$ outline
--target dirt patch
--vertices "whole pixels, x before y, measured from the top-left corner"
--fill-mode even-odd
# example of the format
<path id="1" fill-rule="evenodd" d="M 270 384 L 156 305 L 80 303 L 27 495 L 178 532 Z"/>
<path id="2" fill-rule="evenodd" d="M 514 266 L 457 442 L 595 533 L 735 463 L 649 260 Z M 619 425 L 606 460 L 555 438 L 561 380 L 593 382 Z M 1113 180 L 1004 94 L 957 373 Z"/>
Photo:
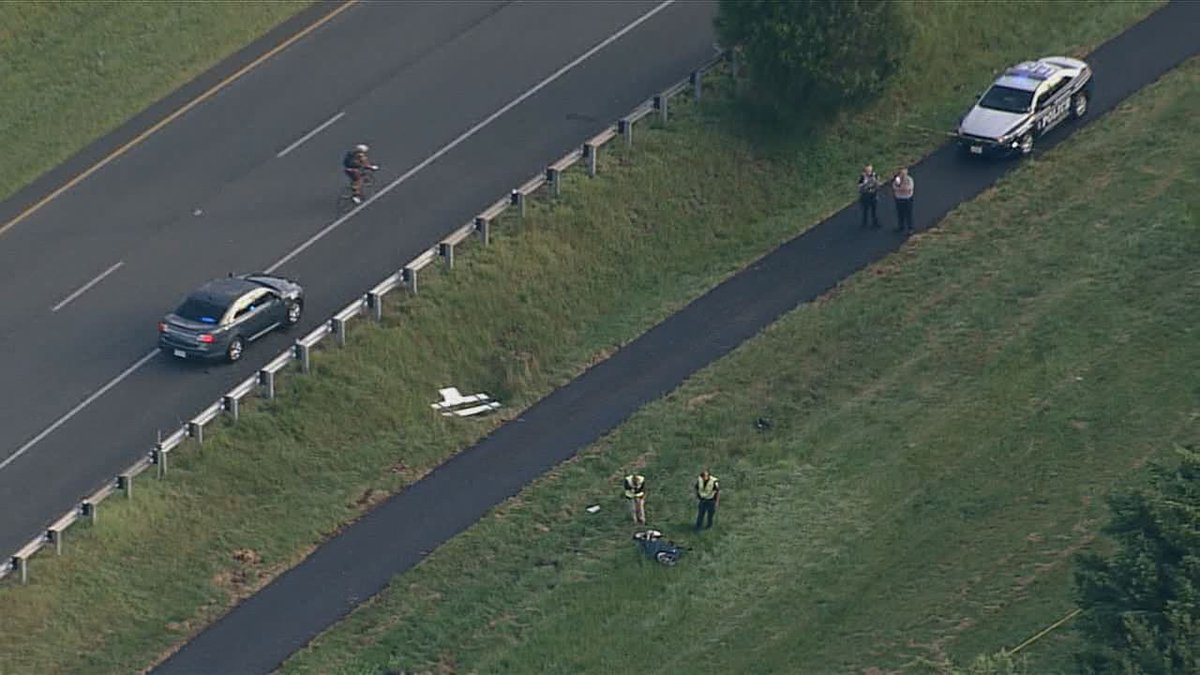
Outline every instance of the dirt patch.
<path id="1" fill-rule="evenodd" d="M 617 350 L 614 348 L 604 348 L 591 356 L 586 363 L 586 366 L 581 371 L 592 367 L 600 363 L 609 359 Z"/>
<path id="2" fill-rule="evenodd" d="M 1085 519 L 1074 524 L 1070 530 L 1077 536 L 1073 540 L 1061 549 L 1047 551 L 1050 560 L 1032 563 L 1033 569 L 1031 573 L 1017 578 L 1013 588 L 1013 595 L 1020 596 L 1025 594 L 1032 585 L 1047 574 L 1064 564 L 1068 564 L 1074 555 L 1090 545 L 1096 536 L 1095 529 L 1096 521 Z"/>
<path id="3" fill-rule="evenodd" d="M 261 556 L 255 551 L 251 549 L 236 549 L 233 553 L 233 559 L 238 562 L 247 565 L 257 565 L 261 564 Z"/>
<path id="4" fill-rule="evenodd" d="M 718 396 L 719 392 L 713 392 L 702 394 L 693 397 L 685 402 L 685 409 L 689 411 L 712 400 Z"/>
<path id="5" fill-rule="evenodd" d="M 495 630 L 500 624 L 510 624 L 514 622 L 516 618 L 515 614 L 508 613 L 504 613 L 499 616 L 489 621 L 487 625 L 488 629 Z"/>
<path id="6" fill-rule="evenodd" d="M 364 510 L 369 510 L 383 501 L 390 495 L 387 491 L 372 487 L 365 490 L 355 501 L 353 507 Z"/>
<path id="7" fill-rule="evenodd" d="M 645 468 L 648 463 L 648 459 L 654 455 L 654 451 L 652 449 L 631 460 L 624 468 L 609 476 L 609 481 L 614 482 L 623 480 L 624 476 L 628 474 Z M 649 478 L 647 482 L 649 488 Z"/>
<path id="8" fill-rule="evenodd" d="M 1133 460 L 1131 468 L 1135 470 L 1140 470 L 1157 454 L 1157 450 L 1154 448 L 1148 448 Z"/>
<path id="9" fill-rule="evenodd" d="M 439 656 L 438 661 L 435 666 L 435 672 L 445 675 L 452 675 L 457 673 L 457 662 L 456 657 L 452 654 L 444 653 Z"/>

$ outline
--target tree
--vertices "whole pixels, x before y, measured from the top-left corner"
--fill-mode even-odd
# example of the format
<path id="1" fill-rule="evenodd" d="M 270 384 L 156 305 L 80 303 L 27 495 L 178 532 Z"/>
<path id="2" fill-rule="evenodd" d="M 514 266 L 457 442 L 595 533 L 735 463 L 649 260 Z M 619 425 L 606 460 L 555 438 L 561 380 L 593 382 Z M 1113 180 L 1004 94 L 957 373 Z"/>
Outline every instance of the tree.
<path id="1" fill-rule="evenodd" d="M 1110 673 L 1200 673 L 1200 453 L 1192 449 L 1179 449 L 1179 462 L 1153 465 L 1149 484 L 1109 498 L 1112 519 L 1103 532 L 1114 541 L 1117 550 L 1109 557 L 1088 553 L 1077 558 L 1074 572 L 1076 597 L 1082 612 L 1077 627 L 1087 640 L 1087 646 L 1078 656 L 1080 665 L 1089 672 Z"/>
<path id="2" fill-rule="evenodd" d="M 737 49 L 744 63 L 756 98 L 784 117 L 802 110 L 825 114 L 844 105 L 860 102 L 880 92 L 888 79 L 897 69 L 911 31 L 897 0 L 721 0 L 715 22 L 718 35 L 723 45 Z"/>

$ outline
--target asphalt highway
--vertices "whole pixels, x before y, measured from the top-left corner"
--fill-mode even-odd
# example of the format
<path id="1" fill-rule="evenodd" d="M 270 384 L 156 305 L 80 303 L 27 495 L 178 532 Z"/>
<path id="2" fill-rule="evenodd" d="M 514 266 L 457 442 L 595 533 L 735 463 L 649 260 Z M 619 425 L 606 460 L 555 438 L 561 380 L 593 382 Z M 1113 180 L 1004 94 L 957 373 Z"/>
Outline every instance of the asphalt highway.
<path id="1" fill-rule="evenodd" d="M 654 93 L 680 79 L 713 54 L 711 2 L 377 2 L 356 4 L 173 121 L 0 235 L 0 361 L 0 520 L 0 554 L 15 551 L 54 519 L 152 448 L 157 430 L 172 431 L 329 315 L 514 187 Z M 299 331 L 264 338 L 235 366 L 200 367 L 154 354 L 156 321 L 195 285 L 211 277 L 275 267 L 306 285 L 308 305 Z M 393 190 L 314 241 L 335 219 L 335 197 L 343 185 L 340 154 L 359 140 L 371 144 L 381 186 L 409 173 Z M 9 217 L 32 197 L 27 191 L 0 208 Z M 97 157 L 115 142 L 109 138 L 82 155 Z"/>
<path id="2" fill-rule="evenodd" d="M 689 376 L 744 342 L 797 305 L 815 299 L 858 270 L 900 248 L 905 238 L 890 231 L 895 219 L 891 209 L 882 209 L 883 230 L 860 230 L 856 206 L 851 206 L 787 243 L 700 298 L 478 443 L 340 532 L 301 563 L 231 611 L 158 668 L 157 673 L 265 673 L 362 602 L 380 591 L 395 575 L 411 568 L 439 545 L 466 528 L 504 500 L 518 493 L 527 483 L 610 431 L 643 405 L 673 390 Z M 1200 2 L 1174 2 L 1087 56 L 1098 77 L 1088 123 L 1200 50 Z M 968 161 L 946 145 L 911 169 L 916 182 L 915 221 L 918 230 L 932 227 L 953 208 L 980 193 L 1013 168 L 1017 163 Z M 1067 138 L 1081 123 L 1068 123 L 1040 141 L 1035 156 Z"/>

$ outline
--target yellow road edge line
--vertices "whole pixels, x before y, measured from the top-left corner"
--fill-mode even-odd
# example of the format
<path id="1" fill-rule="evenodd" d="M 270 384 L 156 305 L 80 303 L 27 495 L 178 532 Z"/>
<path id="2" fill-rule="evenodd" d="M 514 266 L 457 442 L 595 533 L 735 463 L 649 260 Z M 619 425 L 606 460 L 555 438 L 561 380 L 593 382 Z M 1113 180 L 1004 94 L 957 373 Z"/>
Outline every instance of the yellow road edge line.
<path id="1" fill-rule="evenodd" d="M 253 69 L 323 25 L 353 5 L 357 4 L 360 0 L 347 0 L 343 4 L 258 57 L 136 136 L 81 173 L 71 179 L 0 227 L 0 236 L 10 229 L 68 190 L 77 185 L 85 179 L 187 112 L 205 101 Z"/>

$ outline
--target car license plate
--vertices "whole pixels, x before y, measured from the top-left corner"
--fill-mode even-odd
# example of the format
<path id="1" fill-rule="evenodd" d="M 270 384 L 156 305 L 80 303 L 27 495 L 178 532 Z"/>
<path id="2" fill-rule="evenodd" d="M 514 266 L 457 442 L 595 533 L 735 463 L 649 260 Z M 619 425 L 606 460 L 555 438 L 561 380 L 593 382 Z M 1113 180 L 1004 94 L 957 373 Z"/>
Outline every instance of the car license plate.
<path id="1" fill-rule="evenodd" d="M 174 356 L 181 358 L 186 358 L 187 356 L 186 352 L 182 350 L 178 349 L 174 349 L 173 352 Z"/>
<path id="2" fill-rule="evenodd" d="M 972 145 L 970 148 L 970 152 L 974 154 L 982 154 L 983 150 L 982 146 Z"/>

